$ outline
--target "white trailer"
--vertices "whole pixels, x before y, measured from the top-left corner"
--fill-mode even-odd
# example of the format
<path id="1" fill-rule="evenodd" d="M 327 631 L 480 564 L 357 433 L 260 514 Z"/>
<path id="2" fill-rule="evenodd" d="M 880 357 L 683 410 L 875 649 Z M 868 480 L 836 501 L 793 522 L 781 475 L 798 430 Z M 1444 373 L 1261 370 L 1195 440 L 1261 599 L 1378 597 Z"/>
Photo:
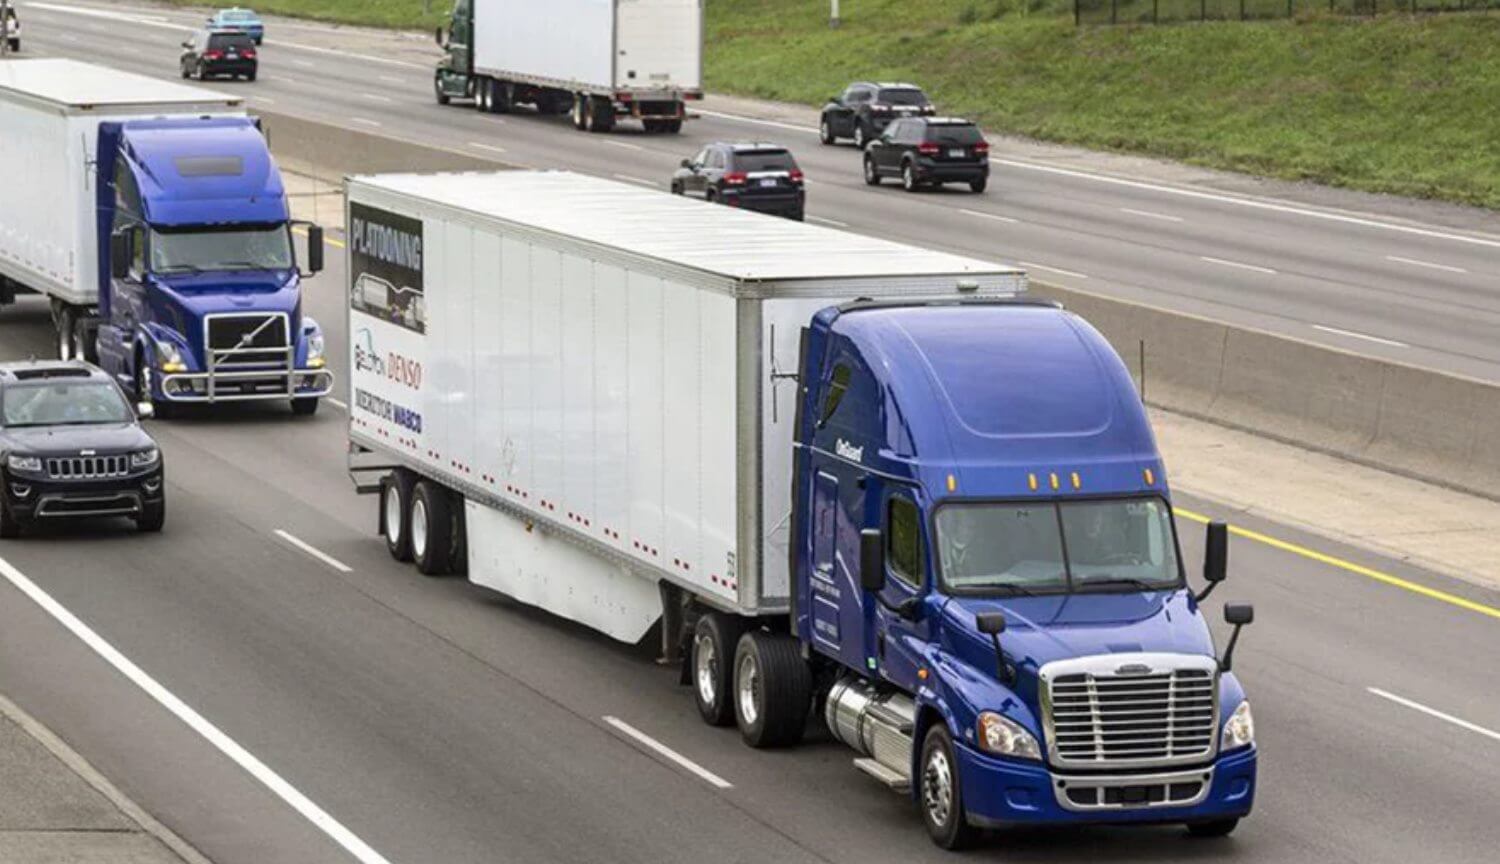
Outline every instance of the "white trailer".
<path id="1" fill-rule="evenodd" d="M 100 283 L 94 178 L 92 174 L 100 122 L 179 116 L 244 116 L 243 100 L 199 88 L 64 59 L 0 60 L 0 271 L 0 306 L 11 300 L 18 289 L 47 294 L 57 304 L 88 308 L 97 303 Z"/>
<path id="2" fill-rule="evenodd" d="M 547 111 L 570 107 L 576 127 L 596 131 L 609 131 L 618 115 L 642 119 L 648 131 L 679 132 L 687 101 L 702 98 L 703 0 L 483 0 L 457 0 L 447 43 L 449 54 L 439 71 L 438 94 L 471 96 L 480 110 L 505 113 L 518 102 L 530 102 Z"/>
<path id="3" fill-rule="evenodd" d="M 381 491 L 381 529 L 393 554 L 431 573 L 467 568 L 468 579 L 628 642 L 639 641 L 663 613 L 668 595 L 745 617 L 786 613 L 789 593 L 787 540 L 799 338 L 815 311 L 862 297 L 879 299 L 1009 295 L 1025 290 L 1025 273 L 1013 268 L 718 206 L 567 172 L 517 172 L 364 176 L 347 179 L 351 365 L 350 468 L 362 491 Z M 390 296 L 426 304 L 423 318 L 364 304 L 356 290 L 370 276 L 405 289 Z"/>

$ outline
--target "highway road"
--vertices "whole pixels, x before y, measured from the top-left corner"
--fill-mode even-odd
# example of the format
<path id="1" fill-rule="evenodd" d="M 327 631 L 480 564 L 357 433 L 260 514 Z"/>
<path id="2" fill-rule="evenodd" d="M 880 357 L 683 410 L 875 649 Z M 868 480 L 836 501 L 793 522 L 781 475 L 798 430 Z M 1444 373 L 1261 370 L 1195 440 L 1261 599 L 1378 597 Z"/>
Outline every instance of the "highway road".
<path id="1" fill-rule="evenodd" d="M 678 162 L 712 139 L 771 138 L 792 146 L 809 177 L 809 212 L 816 221 L 999 260 L 1024 263 L 1038 279 L 1269 330 L 1325 345 L 1500 381 L 1500 294 L 1500 219 L 1488 235 L 1284 202 L 1251 200 L 1210 190 L 1125 181 L 1013 158 L 999 146 L 991 192 L 981 197 L 957 190 L 909 197 L 895 188 L 868 189 L 861 179 L 859 157 L 852 147 L 821 148 L 810 124 L 776 124 L 710 116 L 688 123 L 682 136 L 646 136 L 630 123 L 608 136 L 573 131 L 564 117 L 541 118 L 527 112 L 501 117 L 434 103 L 425 50 L 397 37 L 353 55 L 328 47 L 350 41 L 325 28 L 300 24 L 283 38 L 273 26 L 262 52 L 262 73 L 257 83 L 213 82 L 212 87 L 249 97 L 250 105 L 537 167 L 565 168 L 664 187 Z M 81 2 L 23 2 L 28 52 L 65 55 L 164 77 L 176 77 L 178 46 L 187 28 L 202 20 L 194 12 L 111 4 L 103 15 Z"/>
<path id="2" fill-rule="evenodd" d="M 135 536 L 124 522 L 63 528 L 0 546 L 0 690 L 56 731 L 132 797 L 218 864 L 381 862 L 941 861 L 908 803 L 851 769 L 851 753 L 820 732 L 798 750 L 764 754 L 741 746 L 736 732 L 702 726 L 686 689 L 651 656 L 453 579 L 427 579 L 389 559 L 375 533 L 374 501 L 354 495 L 344 472 L 345 415 L 331 404 L 313 418 L 294 418 L 280 406 L 243 406 L 151 423 L 168 461 L 169 522 L 162 536 Z M 1254 703 L 1263 762 L 1257 812 L 1227 841 L 1190 841 L 1177 828 L 1007 832 L 974 858 L 1011 861 L 1184 860 L 1419 862 L 1491 862 L 1500 834 L 1500 707 L 1494 670 L 1500 667 L 1500 595 L 1253 519 L 1245 527 L 1318 551 L 1322 560 L 1240 536 L 1232 543 L 1231 579 L 1209 602 L 1254 601 L 1259 620 L 1243 634 L 1236 664 Z M 648 174 L 666 154 L 621 148 L 525 117 L 497 119 L 417 103 L 377 115 L 424 138 L 483 128 L 527 158 L 562 161 L 576 149 L 587 170 Z M 327 331 L 335 373 L 347 381 L 342 265 L 336 254 L 329 270 L 309 285 L 306 306 Z M 52 343 L 44 304 L 30 298 L 0 313 L 0 360 L 47 355 Z M 826 216 L 847 195 L 847 222 L 877 231 L 868 189 L 827 182 Z M 920 240 L 950 208 L 924 198 L 917 219 L 900 193 L 889 191 Z M 98 33 L 102 60 L 140 69 L 143 47 Z M 1359 574 L 1344 561 L 1467 599 L 1467 608 Z M 35 13 L 26 18 L 31 46 L 70 45 Z M 1183 518 L 1184 556 L 1195 566 L 1202 551 L 1197 524 Z M 1190 513 L 1222 514 L 1212 502 L 1179 498 Z M 962 207 L 1013 208 L 1006 195 Z M 812 171 L 835 155 L 808 147 Z M 642 138 L 651 149 L 688 143 Z M 990 242 L 1009 246 L 1003 223 Z"/>

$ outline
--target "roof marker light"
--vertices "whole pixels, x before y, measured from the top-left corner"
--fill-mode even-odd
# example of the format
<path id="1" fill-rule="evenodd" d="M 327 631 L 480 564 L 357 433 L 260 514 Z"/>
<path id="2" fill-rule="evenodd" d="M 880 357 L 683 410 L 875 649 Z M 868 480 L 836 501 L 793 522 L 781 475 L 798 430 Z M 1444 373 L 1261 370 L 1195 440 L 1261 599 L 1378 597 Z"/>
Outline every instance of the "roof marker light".
<path id="1" fill-rule="evenodd" d="M 1079 473 L 1075 471 L 1071 473 L 1071 479 L 1072 487 L 1076 490 L 1081 489 L 1081 479 Z"/>
<path id="2" fill-rule="evenodd" d="M 1049 474 L 1051 489 L 1055 491 L 1060 488 L 1060 484 L 1058 476 L 1055 472 Z"/>
<path id="3" fill-rule="evenodd" d="M 1154 486 L 1155 481 L 1154 472 L 1150 467 L 1144 469 L 1143 474 L 1146 485 L 1150 486 Z"/>
<path id="4" fill-rule="evenodd" d="M 956 478 L 953 474 L 948 474 L 946 483 L 948 492 L 952 493 L 956 491 Z"/>
<path id="5" fill-rule="evenodd" d="M 1038 482 L 1035 474 L 1033 473 L 1028 474 L 1028 486 L 1031 491 L 1036 491 L 1038 487 Z"/>

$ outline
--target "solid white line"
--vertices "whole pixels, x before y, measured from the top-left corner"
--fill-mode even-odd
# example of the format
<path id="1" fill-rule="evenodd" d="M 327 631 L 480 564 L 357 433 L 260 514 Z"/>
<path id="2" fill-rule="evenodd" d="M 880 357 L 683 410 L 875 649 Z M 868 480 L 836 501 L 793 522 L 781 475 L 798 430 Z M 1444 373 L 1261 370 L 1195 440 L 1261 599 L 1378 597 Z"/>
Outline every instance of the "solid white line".
<path id="1" fill-rule="evenodd" d="M 807 214 L 805 218 L 809 221 L 815 222 L 841 228 L 845 228 L 849 227 L 848 223 L 822 217 L 810 214 Z"/>
<path id="2" fill-rule="evenodd" d="M 325 401 L 344 411 L 348 411 L 348 405 L 344 401 L 331 397 L 324 397 Z"/>
<path id="3" fill-rule="evenodd" d="M 1367 691 L 1377 696 L 1444 721 L 1472 732 L 1500 741 L 1500 732 L 1495 731 L 1388 692 L 1374 687 L 1366 687 Z"/>
<path id="4" fill-rule="evenodd" d="M 390 864 L 385 858 L 265 764 L 130 660 L 3 558 L 0 558 L 0 574 L 129 680 L 267 788 L 363 864 Z"/>
<path id="5" fill-rule="evenodd" d="M 1411 347 L 1406 343 L 1342 329 L 1316 324 L 1312 324 L 1313 329 L 1328 333 L 1373 342 L 1393 347 L 1408 348 Z"/>
<path id="6" fill-rule="evenodd" d="M 658 184 L 652 181 L 628 175 L 616 173 L 612 175 L 614 178 L 650 187 L 656 187 Z"/>
<path id="7" fill-rule="evenodd" d="M 397 84 L 402 84 L 407 83 L 401 78 L 396 76 L 386 75 L 377 75 L 378 80 L 388 83 Z"/>
<path id="8" fill-rule="evenodd" d="M 606 139 L 601 139 L 602 143 L 619 148 L 640 151 L 645 148 L 631 143 Z"/>
<path id="9" fill-rule="evenodd" d="M 1470 272 L 1464 268 L 1397 256 L 1387 255 L 1386 260 L 1398 263 L 1455 273 L 1464 274 Z"/>
<path id="10" fill-rule="evenodd" d="M 349 121 L 364 124 L 374 127 L 379 127 L 383 125 L 379 122 L 374 120 L 358 117 L 351 117 Z"/>
<path id="11" fill-rule="evenodd" d="M 301 59 L 293 58 L 288 61 L 297 66 L 305 68 L 311 68 L 315 65 L 312 61 Z"/>
<path id="12" fill-rule="evenodd" d="M 394 103 L 395 100 L 386 96 L 376 94 L 362 93 L 361 96 L 366 99 L 386 103 Z"/>
<path id="13" fill-rule="evenodd" d="M 257 95 L 251 95 L 250 100 L 265 104 L 275 104 L 275 100 L 271 98 Z"/>
<path id="14" fill-rule="evenodd" d="M 752 124 L 795 131 L 817 134 L 819 130 L 815 127 L 806 127 L 788 123 L 699 109 L 694 109 L 697 113 L 702 115 Z"/>
<path id="15" fill-rule="evenodd" d="M 273 532 L 280 538 L 304 552 L 342 573 L 354 572 L 352 568 L 293 535 L 281 529 L 277 529 Z"/>
<path id="16" fill-rule="evenodd" d="M 1027 261 L 1019 261 L 1018 263 L 1027 268 L 1047 271 L 1074 278 L 1085 279 L 1089 278 L 1086 274 L 1062 269 Z"/>
<path id="17" fill-rule="evenodd" d="M 979 218 L 987 219 L 1012 224 L 1016 224 L 1021 220 L 1005 216 L 970 209 L 960 208 L 959 212 Z"/>
<path id="18" fill-rule="evenodd" d="M 508 152 L 502 147 L 476 142 L 468 142 L 467 146 L 497 153 L 503 153 Z"/>
<path id="19" fill-rule="evenodd" d="M 1176 222 L 1181 222 L 1185 220 L 1181 217 L 1130 208 L 1121 207 L 1120 210 L 1125 213 L 1163 221 Z"/>
<path id="20" fill-rule="evenodd" d="M 603 721 L 649 748 L 653 751 L 699 777 L 719 789 L 732 788 L 732 784 L 625 722 L 613 716 L 604 716 Z"/>
<path id="21" fill-rule="evenodd" d="M 276 40 L 273 44 L 280 48 L 291 48 L 297 50 L 334 56 L 367 62 L 429 71 L 430 67 L 415 63 L 345 51 L 300 43 L 287 42 Z"/>
<path id="22" fill-rule="evenodd" d="M 1275 275 L 1277 271 L 1273 269 L 1251 264 L 1244 263 L 1206 256 L 1199 256 L 1201 260 L 1205 262 L 1267 274 Z"/>

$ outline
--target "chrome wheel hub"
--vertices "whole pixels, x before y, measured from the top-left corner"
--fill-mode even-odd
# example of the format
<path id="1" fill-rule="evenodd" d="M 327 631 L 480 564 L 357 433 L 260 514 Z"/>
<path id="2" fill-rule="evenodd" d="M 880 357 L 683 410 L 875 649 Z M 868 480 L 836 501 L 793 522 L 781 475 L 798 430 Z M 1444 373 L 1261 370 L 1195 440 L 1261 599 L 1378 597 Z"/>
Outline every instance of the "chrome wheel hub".
<path id="1" fill-rule="evenodd" d="M 695 680 L 700 700 L 704 705 L 715 706 L 717 701 L 717 686 L 718 682 L 717 663 L 717 652 L 713 638 L 706 634 L 700 634 L 695 641 Z"/>
<path id="2" fill-rule="evenodd" d="M 426 514 L 424 502 L 419 498 L 413 501 L 411 511 L 411 526 L 410 526 L 413 550 L 418 556 L 424 556 L 427 548 L 428 534 L 428 514 Z"/>
<path id="3" fill-rule="evenodd" d="M 738 705 L 741 719 L 746 726 L 752 726 L 757 722 L 759 714 L 759 703 L 761 696 L 761 684 L 757 662 L 753 653 L 747 653 L 740 661 L 737 677 Z"/>
<path id="4" fill-rule="evenodd" d="M 947 826 L 951 814 L 953 799 L 953 781 L 951 765 L 946 753 L 940 748 L 931 752 L 924 767 L 923 778 L 923 803 L 929 820 L 936 826 Z"/>
<path id="5" fill-rule="evenodd" d="M 404 528 L 401 517 L 401 498 L 399 490 L 394 483 L 387 486 L 385 495 L 386 523 L 386 531 L 388 539 L 393 543 L 399 544 L 404 534 Z"/>

